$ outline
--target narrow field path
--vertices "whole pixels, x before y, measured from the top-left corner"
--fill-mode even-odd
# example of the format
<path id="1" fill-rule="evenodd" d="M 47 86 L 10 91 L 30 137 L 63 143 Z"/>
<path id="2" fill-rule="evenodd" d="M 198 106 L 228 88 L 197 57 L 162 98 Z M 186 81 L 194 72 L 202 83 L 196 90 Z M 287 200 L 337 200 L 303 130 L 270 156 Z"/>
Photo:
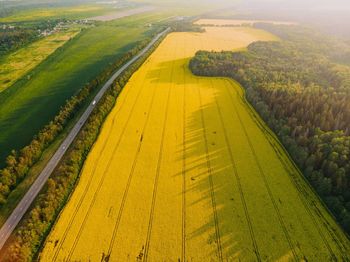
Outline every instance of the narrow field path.
<path id="1" fill-rule="evenodd" d="M 349 241 L 319 202 L 314 194 L 300 176 L 281 148 L 252 109 L 245 103 L 241 87 L 233 81 L 221 78 L 202 78 L 193 76 L 188 68 L 189 59 L 199 50 L 230 50 L 244 47 L 253 41 L 276 39 L 265 32 L 249 28 L 222 28 L 208 27 L 206 33 L 171 33 L 128 82 L 115 107 L 107 119 L 100 135 L 85 164 L 79 184 L 49 236 L 40 256 L 41 261 L 259 261 L 319 261 L 346 260 L 350 250 Z"/>

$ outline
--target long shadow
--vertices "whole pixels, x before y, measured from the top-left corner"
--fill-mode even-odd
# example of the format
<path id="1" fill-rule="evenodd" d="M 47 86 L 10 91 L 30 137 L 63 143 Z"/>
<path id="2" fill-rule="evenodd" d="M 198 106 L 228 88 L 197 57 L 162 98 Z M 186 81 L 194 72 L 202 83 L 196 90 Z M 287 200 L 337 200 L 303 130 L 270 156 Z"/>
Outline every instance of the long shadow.
<path id="1" fill-rule="evenodd" d="M 214 87 L 214 91 L 215 95 L 209 103 L 202 104 L 201 108 L 186 115 L 185 136 L 185 153 L 183 150 L 183 145 L 179 143 L 177 155 L 179 162 L 186 158 L 186 169 L 182 172 L 175 174 L 175 176 L 182 176 L 192 172 L 191 177 L 186 177 L 187 184 L 185 193 L 187 194 L 193 191 L 199 193 L 200 197 L 196 199 L 192 199 L 186 203 L 186 207 L 190 208 L 195 205 L 201 203 L 211 209 L 212 217 L 208 223 L 203 224 L 190 232 L 186 232 L 186 239 L 190 239 L 205 235 L 207 235 L 209 244 L 215 242 L 218 248 L 212 250 L 212 257 L 217 257 L 218 260 L 230 261 L 234 260 L 251 261 L 252 258 L 257 261 L 276 260 L 284 258 L 286 260 L 290 259 L 292 251 L 288 248 L 277 250 L 273 250 L 274 255 L 267 257 L 259 253 L 260 252 L 259 245 L 255 246 L 253 241 L 254 235 L 265 233 L 256 231 L 258 225 L 250 221 L 253 232 L 253 236 L 250 231 L 248 222 L 244 212 L 242 201 L 239 196 L 237 183 L 234 172 L 234 165 L 228 156 L 230 153 L 228 141 L 222 138 L 224 129 L 228 128 L 219 120 L 221 116 L 218 112 L 218 106 L 216 101 L 226 95 L 223 89 Z M 210 87 L 197 86 L 198 80 L 204 78 L 196 77 L 189 73 L 188 64 L 189 59 L 182 59 L 176 60 L 175 63 L 181 63 L 186 76 L 185 87 L 191 85 L 189 88 L 198 88 L 205 89 Z M 231 230 L 232 224 L 237 222 L 246 225 L 237 232 Z M 171 83 L 179 86 L 184 84 L 184 79 L 179 78 Z M 174 61 L 162 62 L 160 66 L 169 68 Z M 242 189 L 246 199 L 255 193 Z M 221 123 L 222 126 L 217 126 L 210 124 L 211 120 Z M 253 216 L 254 210 L 247 209 L 248 216 Z M 251 236 L 242 241 L 241 235 Z M 233 138 L 229 136 L 229 140 L 242 139 L 238 137 Z M 239 150 L 231 148 L 235 155 Z M 241 176 L 251 175 L 253 174 L 241 173 Z M 234 205 L 239 202 L 240 208 Z M 229 161 L 221 161 L 226 158 Z M 254 220 L 259 221 L 260 217 Z M 200 172 L 194 170 L 201 170 Z"/>
<path id="2" fill-rule="evenodd" d="M 184 88 L 185 91 L 189 90 L 189 95 L 185 100 L 193 99 L 190 95 L 196 95 L 197 102 L 202 105 L 193 111 L 185 113 L 185 146 L 179 141 L 176 161 L 182 162 L 185 158 L 185 170 L 173 175 L 179 177 L 186 176 L 186 195 L 192 195 L 187 199 L 185 207 L 189 210 L 195 206 L 208 207 L 204 214 L 209 214 L 208 218 L 203 219 L 199 217 L 199 221 L 208 221 L 203 223 L 197 223 L 197 227 L 185 230 L 187 241 L 206 238 L 211 251 L 209 256 L 216 261 L 273 261 L 281 259 L 288 260 L 292 251 L 288 248 L 288 244 L 277 250 L 271 250 L 272 255 L 266 256 L 266 247 L 264 248 L 265 254 L 261 253 L 264 244 L 261 240 L 261 235 L 266 234 L 266 240 L 271 239 L 272 232 L 259 232 L 259 221 L 265 218 L 257 218 L 252 204 L 244 209 L 244 201 L 254 202 L 264 203 L 251 188 L 239 188 L 235 174 L 237 167 L 230 158 L 231 152 L 235 155 L 241 154 L 240 150 L 232 147 L 232 141 L 238 141 L 242 137 L 232 137 L 235 132 L 227 132 L 225 137 L 224 130 L 230 128 L 224 124 L 230 121 L 235 121 L 233 118 L 223 122 L 218 109 L 218 104 L 227 94 L 223 87 L 204 86 L 198 82 L 204 78 L 193 76 L 188 68 L 189 58 L 164 61 L 148 71 L 146 77 L 151 83 L 164 83 L 179 89 Z M 175 63 L 178 78 L 159 76 L 159 72 L 173 67 Z M 238 176 L 256 176 L 255 172 L 243 172 L 238 168 Z M 210 99 L 200 101 L 200 97 L 211 88 L 208 94 L 212 93 Z M 245 201 L 239 194 L 240 189 L 245 196 Z M 260 242 L 253 239 L 260 234 Z M 239 124 L 235 123 L 234 128 L 240 128 Z M 281 227 L 277 223 L 271 227 Z M 242 154 L 252 154 L 250 151 Z M 255 218 L 250 221 L 249 216 Z M 195 219 L 193 216 L 186 219 Z M 277 241 L 285 241 L 283 238 Z M 230 115 L 224 116 L 230 118 Z M 178 72 L 182 71 L 183 75 Z"/>
<path id="3" fill-rule="evenodd" d="M 206 127 L 205 131 L 202 123 L 198 120 L 205 116 L 212 116 L 216 114 L 217 108 L 215 103 L 202 105 L 202 108 L 187 116 L 186 135 L 186 145 L 185 156 L 181 151 L 178 155 L 188 160 L 194 159 L 193 161 L 186 164 L 185 174 L 198 169 L 203 171 L 194 175 L 190 179 L 192 184 L 186 187 L 187 192 L 192 191 L 200 192 L 200 198 L 192 199 L 192 202 L 186 203 L 188 208 L 200 203 L 208 206 L 212 212 L 212 219 L 207 223 L 202 225 L 191 232 L 187 232 L 187 239 L 195 238 L 208 233 L 208 239 L 215 240 L 216 244 L 219 245 L 218 250 L 213 251 L 212 256 L 220 258 L 219 251 L 224 249 L 223 259 L 229 261 L 238 259 L 247 260 L 244 255 L 249 253 L 249 259 L 254 258 L 264 260 L 268 258 L 259 254 L 259 246 L 254 250 L 253 240 L 249 240 L 244 243 L 239 242 L 243 239 L 236 237 L 242 234 L 249 235 L 249 227 L 241 208 L 233 206 L 237 204 L 241 205 L 241 199 L 237 199 L 237 183 L 233 169 L 233 164 L 229 161 L 222 161 L 223 158 L 229 160 L 228 144 L 218 142 L 214 136 L 224 136 L 220 132 L 221 126 L 216 131 L 214 126 L 208 124 L 208 119 L 204 120 Z M 244 232 L 231 232 L 232 224 L 237 222 L 243 223 L 246 227 L 239 229 Z M 274 259 L 278 259 L 290 253 L 290 250 L 278 250 L 278 254 Z M 250 195 L 254 195 L 254 192 L 244 191 L 246 198 Z M 211 178 L 213 182 L 213 186 L 211 189 L 208 182 Z M 248 215 L 253 216 L 254 210 L 248 210 Z M 224 95 L 224 92 L 217 92 L 216 96 Z M 215 228 L 215 219 L 217 219 L 218 231 Z M 203 147 L 208 147 L 208 153 L 203 151 Z M 240 213 L 233 217 L 232 215 L 235 211 Z M 255 235 L 263 233 L 255 231 Z M 258 228 L 253 223 L 253 228 Z M 213 200 L 215 203 L 215 209 L 213 206 Z M 237 174 L 240 175 L 250 175 L 248 174 Z M 243 246 L 245 250 L 241 250 Z"/>

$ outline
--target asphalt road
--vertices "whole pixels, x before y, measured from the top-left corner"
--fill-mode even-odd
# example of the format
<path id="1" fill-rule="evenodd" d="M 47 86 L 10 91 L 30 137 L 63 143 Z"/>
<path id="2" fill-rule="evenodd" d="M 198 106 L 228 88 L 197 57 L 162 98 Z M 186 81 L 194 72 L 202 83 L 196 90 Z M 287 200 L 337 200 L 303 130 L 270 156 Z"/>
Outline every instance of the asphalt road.
<path id="1" fill-rule="evenodd" d="M 108 80 L 95 97 L 93 101 L 89 106 L 63 142 L 50 160 L 27 192 L 9 217 L 0 230 L 0 251 L 7 240 L 22 218 L 34 200 L 65 153 L 77 135 L 97 104 L 104 94 L 113 83 L 116 78 L 120 75 L 132 64 L 147 52 L 155 43 L 158 40 L 165 34 L 169 32 L 170 28 L 168 28 L 155 37 L 143 50 L 124 65 Z"/>

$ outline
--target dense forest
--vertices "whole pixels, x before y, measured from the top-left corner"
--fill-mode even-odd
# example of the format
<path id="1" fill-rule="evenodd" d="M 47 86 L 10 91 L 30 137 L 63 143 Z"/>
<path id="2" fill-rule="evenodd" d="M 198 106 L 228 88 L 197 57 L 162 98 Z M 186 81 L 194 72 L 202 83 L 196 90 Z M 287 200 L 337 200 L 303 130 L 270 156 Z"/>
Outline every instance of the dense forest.
<path id="1" fill-rule="evenodd" d="M 205 30 L 202 26 L 194 24 L 193 21 L 193 19 L 189 20 L 190 19 L 183 19 L 185 20 L 180 20 L 173 22 L 168 23 L 169 27 L 170 25 L 172 29 L 172 31 L 177 32 L 204 32 Z"/>
<path id="2" fill-rule="evenodd" d="M 38 32 L 32 29 L 16 28 L 9 27 L 3 26 L 0 30 L 0 55 L 17 49 L 26 44 L 31 42 L 37 38 L 39 34 L 38 33 Z"/>
<path id="3" fill-rule="evenodd" d="M 249 45 L 247 51 L 235 52 L 213 52 L 199 51 L 190 63 L 190 68 L 196 75 L 207 76 L 227 76 L 239 81 L 245 89 L 247 98 L 270 127 L 277 135 L 312 186 L 313 186 L 336 217 L 345 230 L 350 234 L 350 67 L 343 64 L 350 62 L 349 51 L 347 44 L 322 36 L 317 32 L 297 26 L 277 26 L 262 24 L 256 25 L 277 35 L 283 40 L 278 42 L 257 42 Z"/>

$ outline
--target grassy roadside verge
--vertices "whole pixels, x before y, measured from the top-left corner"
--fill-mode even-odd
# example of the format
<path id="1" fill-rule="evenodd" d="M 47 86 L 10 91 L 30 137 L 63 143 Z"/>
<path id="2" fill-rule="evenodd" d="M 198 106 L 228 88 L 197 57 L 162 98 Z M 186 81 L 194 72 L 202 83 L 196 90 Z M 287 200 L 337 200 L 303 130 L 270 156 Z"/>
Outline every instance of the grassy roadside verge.
<path id="1" fill-rule="evenodd" d="M 95 141 L 103 124 L 104 119 L 112 109 L 120 92 L 132 74 L 142 65 L 145 60 L 161 42 L 162 38 L 139 60 L 128 69 L 120 76 L 106 93 L 73 143 L 70 148 L 33 204 L 30 211 L 24 217 L 12 236 L 4 247 L 0 256 L 0 260 L 5 261 L 25 261 L 32 260 L 37 254 L 40 247 L 50 230 L 56 218 L 68 199 L 78 179 L 81 168 L 88 153 Z"/>

